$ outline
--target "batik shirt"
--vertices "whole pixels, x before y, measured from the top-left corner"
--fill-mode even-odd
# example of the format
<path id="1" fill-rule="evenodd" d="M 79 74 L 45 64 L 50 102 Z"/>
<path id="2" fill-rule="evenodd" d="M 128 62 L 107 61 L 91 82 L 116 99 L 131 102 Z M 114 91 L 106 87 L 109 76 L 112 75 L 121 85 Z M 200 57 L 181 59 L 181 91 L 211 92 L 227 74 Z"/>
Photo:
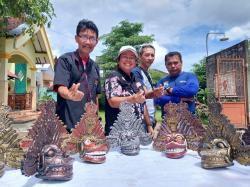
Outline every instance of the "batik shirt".
<path id="1" fill-rule="evenodd" d="M 106 80 L 105 83 L 105 118 L 106 122 L 105 127 L 105 135 L 108 135 L 110 131 L 110 128 L 113 124 L 117 118 L 118 113 L 120 112 L 119 108 L 114 108 L 110 106 L 107 100 L 113 97 L 120 97 L 129 96 L 133 95 L 141 90 L 143 91 L 143 87 L 141 83 L 137 81 L 132 72 L 130 76 L 126 74 L 120 69 L 117 70 L 112 72 Z M 135 103 L 133 106 L 135 113 L 137 117 L 143 120 L 143 108 L 144 104 Z"/>

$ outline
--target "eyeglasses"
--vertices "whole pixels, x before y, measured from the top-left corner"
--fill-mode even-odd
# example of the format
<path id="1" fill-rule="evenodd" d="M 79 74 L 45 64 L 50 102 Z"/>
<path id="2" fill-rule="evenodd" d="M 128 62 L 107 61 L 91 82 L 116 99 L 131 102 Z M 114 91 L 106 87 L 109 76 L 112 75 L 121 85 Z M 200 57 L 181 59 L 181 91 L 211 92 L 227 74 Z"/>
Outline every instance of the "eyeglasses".
<path id="1" fill-rule="evenodd" d="M 96 43 L 97 40 L 96 37 L 90 37 L 86 35 L 81 35 L 83 36 L 78 35 L 78 36 L 83 42 L 87 42 L 89 39 L 90 43 Z"/>
<path id="2" fill-rule="evenodd" d="M 135 61 L 137 59 L 135 57 L 121 56 L 121 59 L 128 61 Z"/>

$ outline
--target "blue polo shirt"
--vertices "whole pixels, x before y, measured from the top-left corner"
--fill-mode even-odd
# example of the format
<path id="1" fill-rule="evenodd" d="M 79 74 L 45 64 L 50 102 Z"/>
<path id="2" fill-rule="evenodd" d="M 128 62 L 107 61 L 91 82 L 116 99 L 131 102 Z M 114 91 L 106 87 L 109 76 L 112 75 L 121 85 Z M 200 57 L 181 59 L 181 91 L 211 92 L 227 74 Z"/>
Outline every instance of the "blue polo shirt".
<path id="1" fill-rule="evenodd" d="M 178 103 L 180 102 L 182 98 L 187 98 L 193 101 L 191 101 L 185 102 L 188 104 L 188 108 L 190 112 L 195 113 L 195 104 L 194 97 L 197 93 L 199 89 L 199 83 L 197 78 L 195 74 L 188 72 L 181 72 L 178 76 L 174 77 L 172 77 L 168 75 L 157 82 L 157 87 L 159 87 L 161 83 L 161 85 L 165 85 L 163 84 L 166 83 L 172 88 L 173 88 L 173 92 L 169 95 L 165 95 L 155 99 L 155 104 L 159 105 L 161 106 L 162 116 L 165 114 L 164 110 L 164 106 L 165 104 L 170 102 L 174 103 Z"/>

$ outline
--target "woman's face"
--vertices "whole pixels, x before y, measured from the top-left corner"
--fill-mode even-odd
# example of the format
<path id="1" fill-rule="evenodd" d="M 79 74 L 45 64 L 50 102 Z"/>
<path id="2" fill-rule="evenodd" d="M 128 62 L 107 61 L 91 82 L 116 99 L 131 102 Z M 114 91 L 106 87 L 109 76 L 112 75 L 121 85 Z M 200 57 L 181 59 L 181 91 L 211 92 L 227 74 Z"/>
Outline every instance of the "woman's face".
<path id="1" fill-rule="evenodd" d="M 130 75 L 130 74 L 132 70 L 136 65 L 136 57 L 134 53 L 130 51 L 127 51 L 123 52 L 120 56 L 118 64 L 119 68 L 123 71 L 128 75 Z"/>

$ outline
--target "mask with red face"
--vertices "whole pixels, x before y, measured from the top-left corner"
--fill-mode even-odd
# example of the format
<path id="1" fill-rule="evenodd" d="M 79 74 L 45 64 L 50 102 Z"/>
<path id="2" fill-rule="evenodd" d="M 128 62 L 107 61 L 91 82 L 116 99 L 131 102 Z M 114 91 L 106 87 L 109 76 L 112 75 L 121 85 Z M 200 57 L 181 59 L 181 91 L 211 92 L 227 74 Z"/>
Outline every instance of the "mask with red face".
<path id="1" fill-rule="evenodd" d="M 189 112 L 187 108 L 187 104 L 182 102 L 178 104 L 173 103 L 169 103 L 164 106 L 164 109 L 166 113 L 163 119 L 161 129 L 160 127 L 159 133 L 153 144 L 153 148 L 158 151 L 164 152 L 168 158 L 179 158 L 183 157 L 186 153 L 188 148 L 193 150 L 197 150 L 199 146 L 201 140 L 204 134 L 204 130 L 199 120 L 193 115 Z"/>
<path id="2" fill-rule="evenodd" d="M 187 150 L 187 142 L 185 138 L 182 134 L 177 133 L 173 133 L 171 134 L 166 136 L 166 142 L 165 153 L 168 158 L 180 158 L 184 156 L 186 154 Z"/>
<path id="3" fill-rule="evenodd" d="M 106 155 L 108 151 L 108 144 L 106 138 L 104 134 L 104 131 L 100 122 L 99 117 L 97 114 L 97 109 L 98 109 L 97 105 L 92 102 L 88 102 L 85 106 L 85 113 L 80 120 L 80 121 L 75 127 L 72 132 L 69 139 L 67 140 L 66 141 L 64 149 L 72 153 L 80 152 L 79 153 L 81 161 L 82 160 L 86 162 L 95 163 L 104 163 L 106 160 Z"/>

